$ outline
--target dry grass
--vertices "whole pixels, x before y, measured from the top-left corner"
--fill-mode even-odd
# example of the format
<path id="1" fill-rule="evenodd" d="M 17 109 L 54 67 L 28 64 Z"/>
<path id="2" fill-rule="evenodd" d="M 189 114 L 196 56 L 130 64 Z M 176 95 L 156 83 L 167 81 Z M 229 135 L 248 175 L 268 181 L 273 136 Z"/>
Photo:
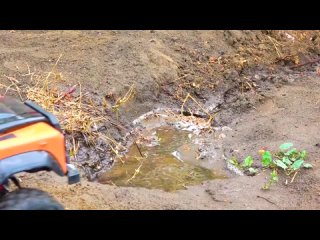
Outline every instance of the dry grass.
<path id="1" fill-rule="evenodd" d="M 134 84 L 132 84 L 129 89 L 124 96 L 117 99 L 115 104 L 112 106 L 112 110 L 118 114 L 119 114 L 119 113 L 121 106 L 122 106 L 126 103 L 134 96 L 135 92 Z"/>
<path id="2" fill-rule="evenodd" d="M 254 42 L 246 47 L 240 48 L 239 52 L 239 56 L 245 59 L 249 64 L 247 65 L 258 64 L 275 64 L 282 60 L 290 61 L 293 64 L 300 64 L 302 60 L 301 56 L 305 55 L 307 56 L 311 54 L 320 54 L 320 31 L 316 30 L 272 30 L 262 36 L 260 43 Z"/>
<path id="3" fill-rule="evenodd" d="M 188 63 L 180 77 L 172 81 L 161 87 L 163 91 L 166 91 L 182 104 L 181 108 L 194 105 L 199 108 L 209 116 L 209 120 L 212 121 L 214 116 L 203 107 L 201 101 L 196 94 L 196 92 L 202 93 L 209 90 L 212 91 L 224 80 L 220 77 L 226 69 L 232 69 L 233 67 L 244 68 L 254 63 L 275 63 L 280 59 L 289 60 L 298 65 L 301 61 L 299 54 L 311 52 L 316 53 L 320 53 L 320 31 L 299 31 L 275 30 L 263 35 L 260 40 L 250 42 L 246 45 L 242 45 L 238 47 L 238 53 L 234 56 L 214 56 L 207 59 L 200 58 L 201 52 L 188 53 L 186 56 L 190 56 Z M 22 83 L 15 78 L 8 76 L 4 76 L 9 80 L 9 85 L 0 84 L 0 88 L 4 89 L 6 94 L 11 92 L 18 96 L 23 100 L 29 99 L 34 101 L 53 114 L 57 117 L 66 133 L 73 137 L 70 139 L 75 139 L 75 135 L 82 136 L 86 143 L 90 145 L 95 145 L 97 138 L 107 142 L 110 149 L 115 155 L 119 156 L 119 151 L 124 148 L 110 136 L 100 133 L 98 129 L 99 124 L 109 120 L 105 113 L 103 107 L 108 107 L 118 114 L 121 107 L 132 98 L 135 93 L 133 84 L 123 97 L 117 99 L 112 106 L 103 105 L 101 108 L 97 107 L 87 94 L 83 92 L 80 82 L 68 89 L 62 89 L 57 87 L 64 85 L 64 77 L 57 69 L 58 64 L 62 56 L 60 56 L 53 66 L 50 72 L 46 73 L 40 72 L 32 72 L 28 65 L 28 71 L 24 76 L 30 77 L 29 81 Z M 79 148 L 77 140 L 72 140 L 73 152 L 78 152 Z M 250 90 L 253 88 L 249 82 L 245 82 Z M 167 88 L 170 84 L 172 88 Z"/>
<path id="4" fill-rule="evenodd" d="M 22 101 L 31 100 L 42 106 L 46 110 L 56 116 L 60 123 L 62 128 L 69 137 L 71 148 L 69 151 L 72 158 L 77 159 L 77 154 L 81 145 L 78 143 L 83 140 L 87 146 L 96 147 L 97 139 L 101 140 L 107 144 L 108 148 L 122 161 L 119 152 L 126 149 L 119 143 L 105 133 L 100 132 L 98 128 L 100 124 L 106 123 L 109 119 L 104 110 L 105 106 L 99 108 L 88 95 L 88 93 L 84 93 L 81 84 L 79 83 L 66 90 L 58 87 L 64 85 L 65 80 L 62 74 L 57 70 L 57 66 L 61 56 L 60 56 L 52 68 L 50 72 L 46 73 L 40 72 L 31 72 L 28 65 L 28 73 L 23 75 L 31 78 L 22 84 L 14 78 L 5 76 L 11 83 L 10 85 L 1 84 L 0 88 L 6 89 L 5 94 L 19 95 Z M 134 92 L 133 85 L 124 97 L 119 99 L 113 109 L 119 110 L 122 104 L 129 101 Z M 108 149 L 100 149 L 107 152 Z"/>
<path id="5" fill-rule="evenodd" d="M 208 59 L 201 57 L 201 52 L 188 52 L 189 59 L 188 64 L 185 68 L 182 75 L 166 85 L 171 84 L 175 91 L 171 93 L 165 86 L 161 86 L 164 91 L 178 100 L 184 105 L 189 98 L 189 93 L 193 93 L 194 97 L 193 101 L 199 106 L 200 100 L 196 93 L 202 93 L 209 90 L 212 91 L 218 86 L 223 84 L 224 75 L 231 69 L 235 69 L 241 72 L 247 68 L 259 65 L 267 66 L 272 68 L 280 62 L 293 66 L 298 65 L 306 61 L 311 60 L 318 54 L 320 54 L 320 31 L 310 30 L 273 30 L 271 31 L 257 32 L 257 38 L 248 39 L 244 39 L 235 45 L 236 51 L 232 53 L 221 56 L 213 56 Z M 242 92 L 244 88 L 247 90 L 253 90 L 255 86 L 247 80 L 241 87 Z"/>
<path id="6" fill-rule="evenodd" d="M 210 124 L 211 124 L 211 123 L 214 119 L 214 115 L 210 114 L 208 110 L 203 107 L 205 106 L 202 106 L 189 92 L 183 101 L 183 103 L 181 107 L 181 114 L 183 114 L 185 104 L 186 104 L 189 99 L 190 99 L 205 113 L 208 117 L 208 122 L 206 123 Z M 192 112 L 189 107 L 188 109 L 191 114 L 192 114 Z"/>
<path id="7" fill-rule="evenodd" d="M 28 72 L 31 79 L 30 83 L 20 88 L 26 98 L 33 101 L 42 106 L 42 107 L 56 116 L 65 132 L 72 135 L 76 133 L 81 133 L 88 144 L 94 144 L 95 133 L 97 130 L 97 124 L 102 121 L 106 121 L 107 119 L 97 107 L 88 98 L 84 103 L 84 94 L 82 93 L 81 84 L 79 83 L 75 85 L 66 91 L 62 91 L 56 86 L 63 81 L 62 74 L 57 72 L 56 67 L 60 58 L 60 56 L 50 72 L 46 74 Z M 74 97 L 74 93 L 78 93 L 78 96 Z"/>

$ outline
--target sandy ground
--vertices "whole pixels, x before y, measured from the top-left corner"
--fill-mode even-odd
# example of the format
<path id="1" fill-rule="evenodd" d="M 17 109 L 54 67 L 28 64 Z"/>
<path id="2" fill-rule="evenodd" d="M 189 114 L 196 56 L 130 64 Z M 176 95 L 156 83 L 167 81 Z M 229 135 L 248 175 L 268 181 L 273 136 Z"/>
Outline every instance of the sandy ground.
<path id="1" fill-rule="evenodd" d="M 318 209 L 320 202 L 319 160 L 318 149 L 315 145 L 319 140 L 317 129 L 319 128 L 318 114 L 320 98 L 318 92 L 320 88 L 319 78 L 311 77 L 306 78 L 279 89 L 269 98 L 255 109 L 248 113 L 242 115 L 229 125 L 233 130 L 225 139 L 225 144 L 232 149 L 240 149 L 241 155 L 250 154 L 266 144 L 271 148 L 275 148 L 284 141 L 289 139 L 295 144 L 309 151 L 309 162 L 314 165 L 314 170 L 304 170 L 296 176 L 295 181 L 287 186 L 284 184 L 285 176 L 278 184 L 268 191 L 261 190 L 262 184 L 266 181 L 267 173 L 261 173 L 257 176 L 234 176 L 228 179 L 209 181 L 197 186 L 190 187 L 186 190 L 170 193 L 159 190 L 148 190 L 143 188 L 117 187 L 84 181 L 76 186 L 67 186 L 65 180 L 52 174 L 42 173 L 35 175 L 26 175 L 21 178 L 27 186 L 40 188 L 50 192 L 69 209 Z"/>
<path id="2" fill-rule="evenodd" d="M 125 124 L 129 123 L 140 115 L 157 107 L 178 107 L 182 104 L 170 94 L 176 90 L 170 82 L 183 77 L 181 84 L 192 81 L 216 84 L 214 90 L 204 89 L 194 89 L 193 93 L 208 106 L 214 104 L 221 105 L 221 111 L 216 120 L 216 125 L 227 126 L 232 129 L 223 140 L 223 151 L 228 158 L 236 151 L 239 158 L 243 158 L 249 154 L 258 157 L 257 151 L 264 146 L 275 150 L 281 143 L 289 141 L 309 152 L 309 162 L 315 166 L 312 170 L 303 170 L 298 173 L 293 183 L 284 185 L 285 177 L 280 177 L 280 182 L 268 191 L 262 191 L 261 187 L 270 172 L 263 172 L 254 177 L 246 176 L 238 176 L 227 171 L 224 158 L 218 160 L 217 165 L 228 173 L 229 178 L 204 182 L 200 185 L 189 187 L 185 190 L 170 193 L 155 189 L 151 190 L 140 188 L 111 186 L 88 181 L 83 177 L 81 183 L 73 186 L 67 186 L 67 180 L 52 173 L 21 174 L 24 186 L 40 188 L 49 192 L 69 209 L 318 209 L 320 197 L 319 166 L 318 147 L 314 146 L 320 141 L 317 133 L 320 98 L 318 94 L 320 88 L 319 77 L 314 72 L 316 65 L 306 70 L 304 74 L 293 71 L 275 70 L 257 66 L 246 69 L 228 69 L 219 75 L 216 70 L 205 64 L 212 55 L 218 57 L 225 54 L 238 54 L 239 46 L 246 45 L 250 40 L 259 41 L 260 31 L 160 31 L 18 31 L 14 32 L 4 31 L 0 33 L 0 61 L 1 83 L 8 84 L 8 79 L 4 76 L 13 76 L 24 81 L 21 74 L 27 73 L 28 65 L 34 70 L 49 71 L 51 65 L 61 53 L 64 53 L 58 69 L 64 74 L 64 86 L 71 86 L 80 81 L 84 89 L 99 100 L 111 91 L 118 97 L 126 92 L 131 84 L 135 83 L 137 87 L 137 96 L 127 109 L 121 112 L 122 117 L 119 121 Z M 251 87 L 254 83 L 259 86 L 253 89 L 241 88 L 247 81 Z M 112 133 L 121 135 L 118 130 L 112 129 Z M 267 47 L 258 45 L 263 50 Z"/>

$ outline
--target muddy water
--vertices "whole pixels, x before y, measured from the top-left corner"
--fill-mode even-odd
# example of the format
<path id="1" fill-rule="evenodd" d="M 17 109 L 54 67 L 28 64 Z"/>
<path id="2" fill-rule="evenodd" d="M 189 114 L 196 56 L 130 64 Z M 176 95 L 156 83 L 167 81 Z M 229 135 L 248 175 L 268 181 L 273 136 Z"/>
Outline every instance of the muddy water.
<path id="1" fill-rule="evenodd" d="M 188 185 L 195 185 L 207 180 L 224 177 L 211 170 L 199 166 L 198 151 L 198 146 L 193 143 L 194 137 L 190 132 L 186 131 L 178 130 L 172 127 L 166 126 L 161 126 L 150 130 L 146 141 L 133 144 L 130 148 L 127 154 L 122 160 L 117 162 L 111 170 L 100 177 L 100 183 L 113 184 L 120 186 L 126 186 L 152 188 L 162 189 L 166 191 L 173 191 L 181 189 L 185 189 Z"/>

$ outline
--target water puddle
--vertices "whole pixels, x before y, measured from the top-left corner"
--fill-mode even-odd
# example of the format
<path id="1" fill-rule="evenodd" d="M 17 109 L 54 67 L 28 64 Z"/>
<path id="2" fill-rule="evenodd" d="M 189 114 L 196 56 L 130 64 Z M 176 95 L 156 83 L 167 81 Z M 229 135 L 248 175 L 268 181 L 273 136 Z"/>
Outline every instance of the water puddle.
<path id="1" fill-rule="evenodd" d="M 152 188 L 162 189 L 166 191 L 173 191 L 183 189 L 190 185 L 197 185 L 202 183 L 203 181 L 220 178 L 224 178 L 223 174 L 214 171 L 200 166 L 201 159 L 199 157 L 198 146 L 195 142 L 197 135 L 185 130 L 178 129 L 171 125 L 163 125 L 159 117 L 156 119 L 152 118 L 144 122 L 145 128 L 143 132 L 143 137 L 139 138 L 136 143 L 132 144 L 129 148 L 127 154 L 122 158 L 122 162 L 118 160 L 110 171 L 106 172 L 99 177 L 99 183 L 112 184 L 119 186 L 124 186 Z"/>

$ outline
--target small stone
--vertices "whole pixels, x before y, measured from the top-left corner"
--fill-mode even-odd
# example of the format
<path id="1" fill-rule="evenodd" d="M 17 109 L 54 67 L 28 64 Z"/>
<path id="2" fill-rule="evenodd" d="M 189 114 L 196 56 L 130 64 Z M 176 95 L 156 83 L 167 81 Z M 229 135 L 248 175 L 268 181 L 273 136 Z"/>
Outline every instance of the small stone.
<path id="1" fill-rule="evenodd" d="M 222 131 L 232 131 L 232 129 L 231 128 L 227 126 L 223 126 L 222 129 Z"/>
<path id="2" fill-rule="evenodd" d="M 179 39 L 177 37 L 173 37 L 170 39 L 174 42 L 175 42 Z"/>
<path id="3" fill-rule="evenodd" d="M 220 140 L 221 139 L 226 138 L 226 135 L 222 133 L 219 135 Z"/>
<path id="4" fill-rule="evenodd" d="M 256 74 L 255 76 L 254 74 L 254 78 L 257 80 L 260 80 L 262 78 L 260 76 Z"/>

